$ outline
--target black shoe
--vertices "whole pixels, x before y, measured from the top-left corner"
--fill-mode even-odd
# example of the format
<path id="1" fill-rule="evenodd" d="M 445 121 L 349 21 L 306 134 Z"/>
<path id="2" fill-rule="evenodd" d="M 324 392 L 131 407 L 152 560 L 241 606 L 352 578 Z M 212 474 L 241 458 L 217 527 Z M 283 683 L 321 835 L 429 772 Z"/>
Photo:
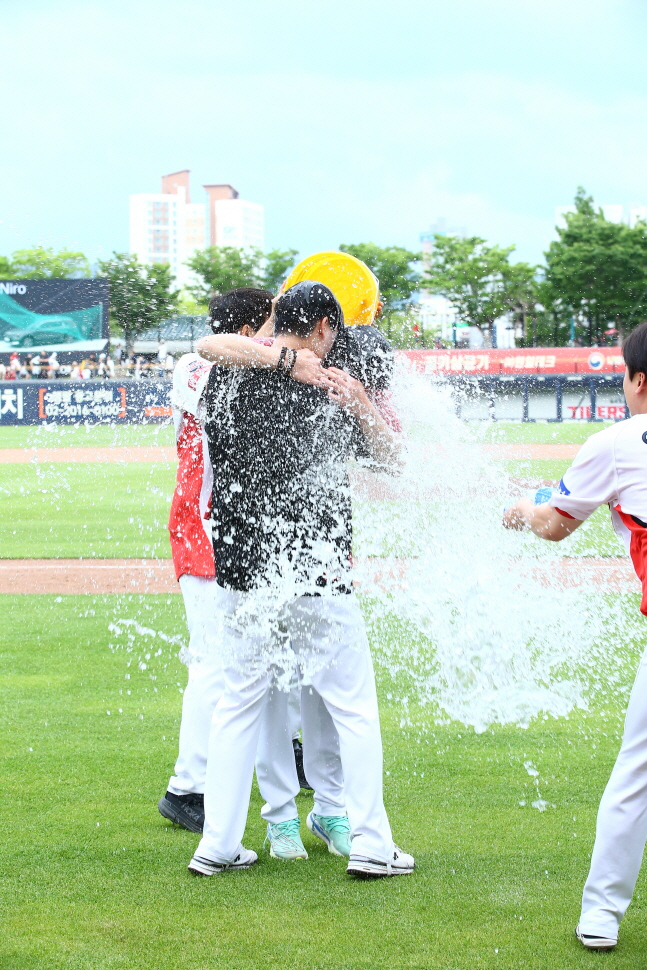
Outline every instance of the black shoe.
<path id="1" fill-rule="evenodd" d="M 192 832 L 201 834 L 204 826 L 204 798 L 203 794 L 191 793 L 179 796 L 167 790 L 164 797 L 159 801 L 158 808 L 162 816 Z"/>
<path id="2" fill-rule="evenodd" d="M 312 787 L 308 782 L 304 772 L 303 761 L 303 749 L 301 741 L 296 737 L 293 741 L 293 745 L 295 762 L 300 788 L 312 791 Z"/>

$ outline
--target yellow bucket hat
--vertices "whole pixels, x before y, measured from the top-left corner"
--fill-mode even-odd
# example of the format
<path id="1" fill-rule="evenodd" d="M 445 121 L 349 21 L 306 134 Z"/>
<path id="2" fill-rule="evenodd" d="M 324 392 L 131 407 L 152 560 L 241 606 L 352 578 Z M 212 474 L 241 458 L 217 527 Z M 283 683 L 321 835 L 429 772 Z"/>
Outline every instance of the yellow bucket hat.
<path id="1" fill-rule="evenodd" d="M 379 281 L 364 262 L 349 254 L 337 251 L 330 251 L 315 254 L 304 259 L 293 268 L 282 287 L 283 293 L 296 284 L 305 280 L 311 280 L 322 283 L 332 291 L 343 309 L 345 325 L 370 325 L 374 322 L 379 300 Z"/>

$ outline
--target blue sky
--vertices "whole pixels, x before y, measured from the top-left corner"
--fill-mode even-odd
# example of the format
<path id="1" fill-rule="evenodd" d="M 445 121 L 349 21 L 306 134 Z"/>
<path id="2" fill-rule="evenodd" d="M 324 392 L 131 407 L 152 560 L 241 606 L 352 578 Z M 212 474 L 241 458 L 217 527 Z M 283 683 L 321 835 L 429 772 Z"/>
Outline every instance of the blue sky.
<path id="1" fill-rule="evenodd" d="M 161 174 L 190 167 L 196 201 L 203 182 L 232 182 L 244 197 L 265 204 L 267 246 L 295 247 L 303 254 L 347 242 L 372 241 L 418 248 L 419 233 L 440 217 L 501 245 L 517 244 L 518 257 L 538 262 L 553 233 L 555 206 L 569 204 L 579 183 L 601 203 L 647 204 L 647 6 L 643 0 L 371 0 L 182 0 L 2 0 L 3 56 L 0 63 L 4 135 L 0 161 L 0 254 L 36 243 L 77 246 L 93 257 L 128 248 L 128 194 L 158 190 Z"/>

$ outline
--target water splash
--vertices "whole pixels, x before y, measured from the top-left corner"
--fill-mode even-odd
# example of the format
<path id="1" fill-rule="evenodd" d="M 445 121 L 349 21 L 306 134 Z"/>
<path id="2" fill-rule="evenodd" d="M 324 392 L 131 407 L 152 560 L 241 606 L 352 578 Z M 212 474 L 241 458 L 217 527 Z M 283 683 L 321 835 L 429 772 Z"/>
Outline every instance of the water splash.
<path id="1" fill-rule="evenodd" d="M 404 472 L 400 477 L 373 482 L 361 473 L 355 476 L 355 550 L 358 560 L 357 575 L 367 602 L 367 615 L 374 658 L 394 682 L 408 722 L 421 717 L 420 707 L 430 705 L 440 723 L 447 717 L 483 731 L 493 724 L 516 724 L 524 728 L 538 715 L 562 717 L 577 707 L 586 708 L 592 685 L 591 669 L 599 666 L 607 610 L 598 592 L 580 588 L 564 588 L 549 576 L 558 552 L 554 545 L 502 529 L 501 511 L 515 489 L 505 470 L 486 453 L 479 430 L 462 423 L 456 416 L 448 387 L 400 374 L 395 393 L 408 438 Z M 542 584 L 533 575 L 538 566 L 546 578 Z"/>
<path id="2" fill-rule="evenodd" d="M 396 402 L 407 433 L 403 473 L 395 477 L 355 468 L 352 478 L 355 531 L 356 574 L 375 660 L 386 686 L 388 699 L 401 707 L 401 726 L 458 721 L 481 733 L 493 724 L 515 724 L 525 729 L 536 717 L 565 717 L 575 708 L 586 709 L 595 692 L 627 690 L 621 668 L 632 639 L 641 635 L 640 617 L 616 597 L 613 603 L 593 587 L 564 588 L 554 567 L 569 547 L 506 531 L 501 526 L 501 511 L 518 489 L 501 464 L 490 457 L 482 439 L 486 425 L 470 426 L 457 419 L 449 388 L 415 376 L 399 374 L 395 385 Z M 116 617 L 110 629 L 137 668 L 146 678 L 157 679 L 150 666 L 161 658 L 145 645 L 156 638 L 166 644 L 162 673 L 182 640 L 143 625 L 133 618 Z M 240 621 L 256 626 L 260 641 L 281 625 L 283 604 L 296 593 L 287 588 L 262 591 Z M 268 647 L 264 660 L 283 663 L 286 644 L 279 638 L 277 655 Z M 179 654 L 186 664 L 202 659 L 185 646 Z M 613 653 L 609 653 L 609 628 L 613 631 Z M 540 584 L 535 577 L 538 570 L 545 579 Z"/>

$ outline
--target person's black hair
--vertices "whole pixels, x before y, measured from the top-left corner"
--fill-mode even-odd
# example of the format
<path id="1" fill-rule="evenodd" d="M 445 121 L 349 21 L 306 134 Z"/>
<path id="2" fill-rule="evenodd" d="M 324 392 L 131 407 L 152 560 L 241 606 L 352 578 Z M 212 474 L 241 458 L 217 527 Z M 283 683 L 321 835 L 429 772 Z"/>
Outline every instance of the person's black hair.
<path id="1" fill-rule="evenodd" d="M 394 354 L 390 343 L 377 327 L 370 325 L 358 325 L 350 329 L 350 337 L 355 343 L 360 374 L 359 379 L 366 389 L 370 390 L 381 391 L 388 389 L 393 378 L 394 362 Z"/>
<path id="2" fill-rule="evenodd" d="M 622 352 L 628 372 L 629 377 L 632 381 L 636 373 L 643 372 L 647 377 L 647 322 L 643 322 L 633 330 L 631 334 L 624 340 L 622 347 Z"/>
<path id="3" fill-rule="evenodd" d="M 377 327 L 370 325 L 356 325 L 352 327 L 345 327 L 338 335 L 330 351 L 324 360 L 324 366 L 332 366 L 344 370 L 362 383 L 367 390 L 380 391 L 387 390 L 391 384 L 394 366 L 394 354 L 390 343 Z"/>
<path id="4" fill-rule="evenodd" d="M 331 290 L 321 283 L 314 281 L 302 281 L 292 287 L 280 296 L 275 305 L 275 314 L 274 331 L 276 335 L 289 334 L 302 338 L 308 338 L 313 331 L 317 322 L 327 316 L 331 330 L 338 330 L 343 327 L 343 311 Z"/>
<path id="5" fill-rule="evenodd" d="M 254 332 L 258 331 L 271 314 L 273 295 L 270 291 L 251 287 L 240 287 L 229 291 L 224 294 L 213 297 L 209 304 L 209 323 L 214 334 L 231 333 L 238 333 L 245 324 Z"/>

